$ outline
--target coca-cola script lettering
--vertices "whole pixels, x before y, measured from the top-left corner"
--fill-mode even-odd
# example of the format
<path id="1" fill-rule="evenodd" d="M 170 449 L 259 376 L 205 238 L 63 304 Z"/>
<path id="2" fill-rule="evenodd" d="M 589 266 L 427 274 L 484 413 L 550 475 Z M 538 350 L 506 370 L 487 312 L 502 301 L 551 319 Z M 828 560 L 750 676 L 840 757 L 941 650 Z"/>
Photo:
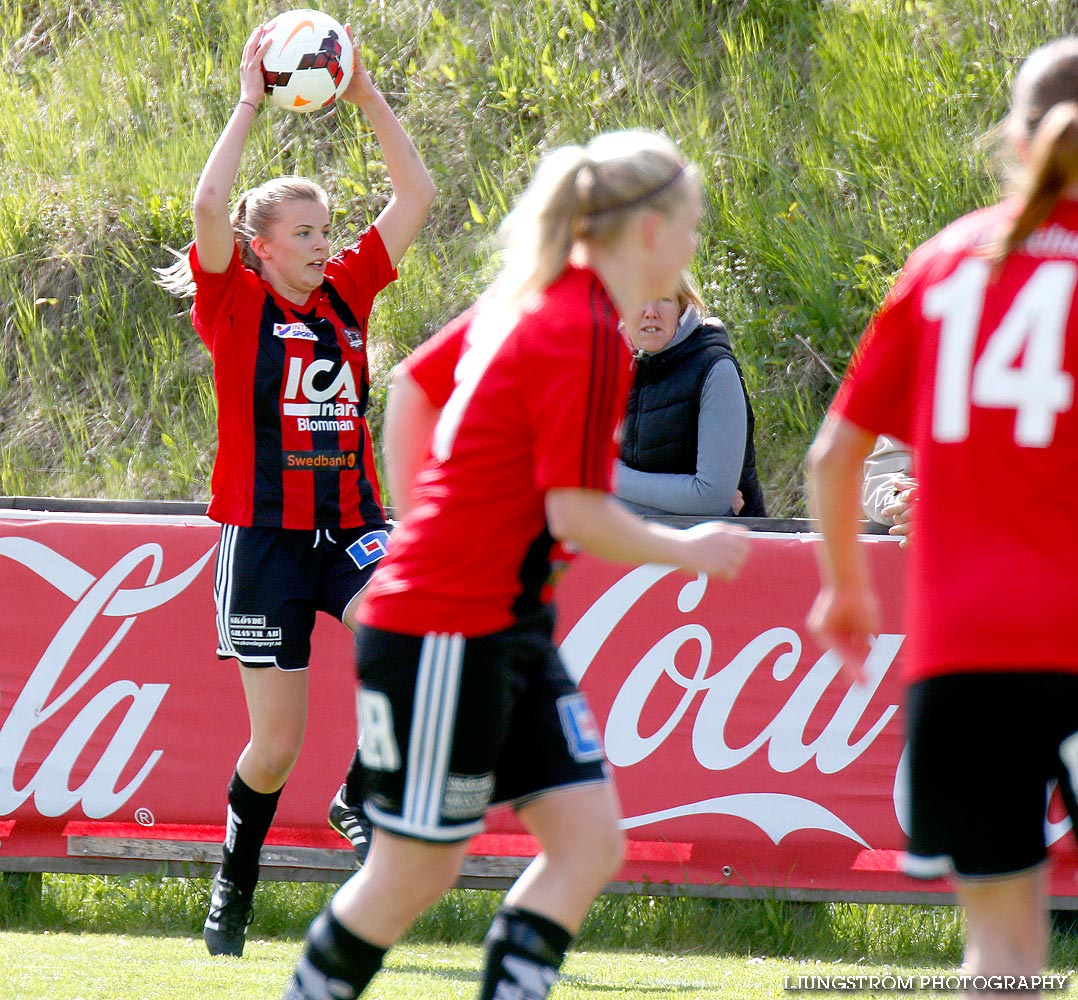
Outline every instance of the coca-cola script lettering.
<path id="1" fill-rule="evenodd" d="M 876 638 L 865 666 L 866 683 L 849 686 L 827 724 L 814 739 L 805 740 L 808 724 L 824 693 L 838 678 L 842 662 L 830 651 L 820 654 L 796 683 L 791 680 L 805 653 L 799 632 L 789 627 L 770 628 L 753 638 L 723 664 L 716 657 L 716 643 L 705 618 L 669 626 L 698 610 L 710 584 L 703 575 L 684 583 L 676 593 L 675 606 L 659 617 L 640 612 L 639 601 L 656 585 L 676 572 L 669 567 L 644 566 L 627 573 L 587 609 L 562 642 L 561 652 L 572 674 L 582 682 L 602 647 L 626 618 L 662 622 L 664 629 L 634 664 L 626 663 L 627 673 L 609 708 L 604 732 L 607 755 L 614 766 L 630 769 L 658 751 L 674 731 L 691 727 L 691 746 L 696 762 L 709 771 L 733 770 L 766 747 L 768 765 L 776 773 L 791 773 L 812 762 L 820 774 L 835 775 L 855 762 L 876 739 L 899 708 L 894 702 L 874 709 L 867 732 L 853 739 L 901 646 L 903 635 L 885 634 Z M 838 816 L 815 801 L 794 794 L 750 793 L 674 803 L 663 809 L 627 818 L 633 827 L 680 815 L 714 813 L 740 816 L 762 828 L 775 843 L 796 829 L 825 829 L 865 844 L 863 838 Z M 727 738 L 728 723 L 748 680 L 769 661 L 771 677 L 790 684 L 787 698 L 749 741 L 735 746 Z M 683 690 L 677 705 L 653 732 L 643 736 L 641 722 L 645 704 L 663 679 Z M 678 653 L 688 650 L 693 663 L 689 673 L 678 668 Z M 695 719 L 688 717 L 695 704 Z"/>
<path id="2" fill-rule="evenodd" d="M 139 614 L 163 605 L 192 583 L 213 553 L 212 546 L 198 561 L 174 577 L 159 582 L 163 558 L 161 546 L 151 543 L 134 548 L 98 578 L 52 549 L 30 538 L 0 538 L 0 559 L 13 561 L 38 576 L 75 605 L 62 620 L 46 615 L 34 625 L 38 628 L 55 627 L 55 634 L 16 695 L 6 685 L 0 696 L 11 705 L 0 727 L 0 815 L 10 815 L 32 796 L 36 809 L 42 816 L 60 816 L 80 803 L 88 818 L 110 817 L 142 785 L 165 750 L 156 748 L 138 762 L 136 774 L 121 785 L 119 781 L 169 688 L 168 684 L 140 683 L 127 679 L 115 680 L 90 694 L 96 675 L 121 644 Z M 77 697 L 90 695 L 23 787 L 16 787 L 16 769 L 32 734 Z M 113 619 L 116 626 L 107 640 L 64 688 L 56 689 L 92 624 L 103 618 Z M 74 766 L 108 716 L 119 709 L 123 717 L 80 786 L 71 788 Z M 136 586 L 123 586 L 143 566 L 144 582 Z"/>

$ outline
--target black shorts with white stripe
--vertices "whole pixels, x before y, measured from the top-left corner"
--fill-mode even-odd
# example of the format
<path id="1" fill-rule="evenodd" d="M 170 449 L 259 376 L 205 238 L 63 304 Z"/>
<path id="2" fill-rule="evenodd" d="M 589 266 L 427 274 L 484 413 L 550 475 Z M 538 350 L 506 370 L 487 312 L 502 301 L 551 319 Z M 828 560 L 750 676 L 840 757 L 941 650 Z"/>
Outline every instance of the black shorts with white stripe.
<path id="1" fill-rule="evenodd" d="M 599 732 L 585 698 L 569 678 L 551 638 L 551 615 L 544 613 L 497 634 L 466 639 L 459 635 L 431 633 L 418 638 L 363 626 L 357 636 L 362 712 L 361 754 L 365 770 L 365 811 L 374 824 L 395 833 L 431 842 L 454 843 L 481 832 L 483 815 L 491 803 L 509 802 L 517 806 L 558 788 L 605 782 L 606 770 Z"/>
<path id="2" fill-rule="evenodd" d="M 350 602 L 365 588 L 387 547 L 389 525 L 376 524 L 359 528 L 303 530 L 223 525 L 216 564 L 214 588 L 217 612 L 218 657 L 238 659 L 247 666 L 294 670 L 307 668 L 310 654 L 310 639 L 318 610 L 341 619 Z"/>

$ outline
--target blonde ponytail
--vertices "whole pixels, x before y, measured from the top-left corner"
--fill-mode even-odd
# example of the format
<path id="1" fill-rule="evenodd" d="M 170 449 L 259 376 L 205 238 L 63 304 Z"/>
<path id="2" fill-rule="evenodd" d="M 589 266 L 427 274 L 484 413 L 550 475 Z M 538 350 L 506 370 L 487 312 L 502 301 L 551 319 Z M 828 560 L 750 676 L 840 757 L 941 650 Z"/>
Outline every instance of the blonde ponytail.
<path id="1" fill-rule="evenodd" d="M 236 203 L 231 214 L 230 219 L 241 261 L 245 265 L 260 273 L 261 264 L 258 258 L 251 249 L 251 240 L 257 234 L 258 230 L 252 230 L 247 221 L 247 212 L 248 200 L 256 196 L 257 189 L 250 189 L 242 194 Z"/>
<path id="2" fill-rule="evenodd" d="M 495 291 L 503 303 L 519 305 L 522 300 L 551 284 L 565 268 L 572 247 L 575 221 L 580 212 L 580 174 L 590 167 L 585 149 L 580 146 L 565 146 L 552 151 L 541 160 L 528 187 L 502 225 L 499 233 L 504 245 L 503 266 L 495 282 Z"/>
<path id="3" fill-rule="evenodd" d="M 488 295 L 508 308 L 519 308 L 528 297 L 546 288 L 564 271 L 575 242 L 611 243 L 620 237 L 633 211 L 648 209 L 670 214 L 681 202 L 695 178 L 695 168 L 686 164 L 673 142 L 658 133 L 636 130 L 602 134 L 585 146 L 565 146 L 554 150 L 543 157 L 528 187 L 503 224 L 504 263 Z"/>
<path id="4" fill-rule="evenodd" d="M 162 267 L 157 267 L 153 269 L 156 275 L 155 283 L 177 298 L 191 297 L 194 292 L 194 284 L 189 255 L 192 244 L 188 244 L 182 251 L 177 251 L 169 247 L 165 247 L 166 251 L 174 257 L 172 264 Z"/>
<path id="5" fill-rule="evenodd" d="M 1033 137 L 1022 193 L 1022 209 L 993 248 L 991 258 L 999 265 L 1045 221 L 1066 187 L 1078 180 L 1078 103 L 1070 101 L 1054 105 L 1043 118 Z"/>
<path id="6" fill-rule="evenodd" d="M 987 251 L 997 267 L 1044 222 L 1067 186 L 1078 181 L 1078 37 L 1070 36 L 1041 46 L 1024 61 L 1014 81 L 1011 109 L 1005 123 L 1005 132 L 1015 147 L 1026 154 L 1014 184 L 1022 203 L 1018 215 Z"/>

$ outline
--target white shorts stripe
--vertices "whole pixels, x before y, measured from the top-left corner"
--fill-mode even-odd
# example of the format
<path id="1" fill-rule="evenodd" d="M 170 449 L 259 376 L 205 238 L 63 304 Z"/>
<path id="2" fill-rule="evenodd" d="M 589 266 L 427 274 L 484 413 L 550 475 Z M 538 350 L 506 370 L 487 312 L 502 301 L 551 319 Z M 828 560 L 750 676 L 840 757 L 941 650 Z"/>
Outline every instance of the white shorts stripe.
<path id="1" fill-rule="evenodd" d="M 417 829 L 436 829 L 440 824 L 442 799 L 448 767 L 457 707 L 464 641 L 460 635 L 443 635 L 431 633 L 423 639 L 418 670 L 403 802 L 402 818 L 406 826 Z"/>
<path id="2" fill-rule="evenodd" d="M 441 695 L 438 704 L 439 711 L 436 726 L 437 738 L 432 765 L 431 784 L 433 793 L 428 800 L 428 818 L 431 825 L 440 824 L 443 793 L 445 788 L 454 733 L 463 657 L 464 641 L 462 635 L 456 634 L 447 638 Z"/>
<path id="3" fill-rule="evenodd" d="M 423 790 L 417 786 L 421 778 L 420 769 L 420 757 L 422 750 L 422 740 L 425 729 L 425 707 L 429 700 L 429 688 L 431 677 L 431 665 L 434 658 L 435 648 L 432 636 L 428 635 L 422 644 L 417 674 L 408 755 L 405 765 L 406 771 L 406 778 L 402 808 L 402 816 L 414 820 L 416 813 L 416 800 Z"/>
<path id="4" fill-rule="evenodd" d="M 229 620 L 234 583 L 234 567 L 235 553 L 241 529 L 233 525 L 222 525 L 221 537 L 215 567 L 214 590 L 218 639 L 218 655 L 224 657 L 235 657 L 241 664 L 260 663 L 278 664 L 276 655 L 242 655 L 236 648 L 231 638 L 229 626 Z"/>
<path id="5" fill-rule="evenodd" d="M 218 637 L 218 653 L 235 656 L 236 652 L 230 640 L 228 625 L 228 618 L 232 586 L 232 568 L 237 532 L 237 527 L 228 524 L 222 525 L 221 536 L 215 570 L 214 589 Z"/>

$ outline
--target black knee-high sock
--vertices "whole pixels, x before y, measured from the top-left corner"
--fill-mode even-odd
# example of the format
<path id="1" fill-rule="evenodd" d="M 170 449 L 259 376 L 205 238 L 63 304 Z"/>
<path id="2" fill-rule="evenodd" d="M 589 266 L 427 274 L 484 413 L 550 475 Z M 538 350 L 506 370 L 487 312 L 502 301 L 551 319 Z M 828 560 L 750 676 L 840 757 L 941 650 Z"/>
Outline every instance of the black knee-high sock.
<path id="1" fill-rule="evenodd" d="M 281 792 L 261 793 L 251 790 L 235 771 L 228 788 L 228 818 L 222 865 L 222 876 L 230 881 L 241 891 L 248 894 L 253 892 L 258 880 L 260 852 L 273 819 Z"/>
<path id="2" fill-rule="evenodd" d="M 500 997 L 511 997 L 515 1000 L 545 1000 L 557 977 L 572 937 L 568 930 L 554 921 L 533 912 L 512 907 L 502 907 L 496 915 L 486 939 L 487 959 L 479 1000 L 496 1000 Z"/>
<path id="3" fill-rule="evenodd" d="M 315 920 L 308 931 L 303 951 L 282 1000 L 355 1000 L 374 977 L 381 967 L 385 951 L 358 937 L 343 926 L 327 907 Z"/>
<path id="4" fill-rule="evenodd" d="M 351 806 L 358 806 L 362 804 L 364 795 L 363 788 L 363 768 L 358 747 L 357 747 L 345 780 L 344 801 Z"/>

